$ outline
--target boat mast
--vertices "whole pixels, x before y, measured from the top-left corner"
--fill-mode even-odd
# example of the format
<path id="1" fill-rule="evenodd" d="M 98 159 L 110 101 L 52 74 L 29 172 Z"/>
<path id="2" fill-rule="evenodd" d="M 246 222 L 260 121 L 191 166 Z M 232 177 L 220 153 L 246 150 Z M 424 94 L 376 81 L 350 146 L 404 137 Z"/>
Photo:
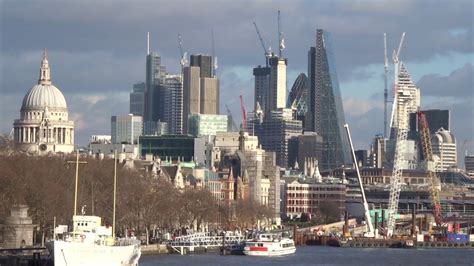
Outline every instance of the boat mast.
<path id="1" fill-rule="evenodd" d="M 77 195 L 78 181 L 78 177 L 79 155 L 79 150 L 76 150 L 76 165 L 75 182 L 75 190 L 74 207 L 74 216 L 76 216 L 77 204 Z"/>
<path id="2" fill-rule="evenodd" d="M 78 174 L 79 164 L 82 163 L 88 163 L 85 161 L 79 161 L 79 150 L 76 150 L 76 160 L 74 161 L 67 161 L 67 163 L 75 163 L 76 165 L 75 182 L 75 187 L 74 204 L 74 216 L 76 215 L 77 205 L 77 198 L 78 180 Z"/>
<path id="3" fill-rule="evenodd" d="M 115 240 L 115 222 L 116 204 L 116 177 L 117 159 L 117 150 L 115 150 L 114 153 L 114 183 L 113 200 L 113 222 L 112 229 L 113 237 Z"/>

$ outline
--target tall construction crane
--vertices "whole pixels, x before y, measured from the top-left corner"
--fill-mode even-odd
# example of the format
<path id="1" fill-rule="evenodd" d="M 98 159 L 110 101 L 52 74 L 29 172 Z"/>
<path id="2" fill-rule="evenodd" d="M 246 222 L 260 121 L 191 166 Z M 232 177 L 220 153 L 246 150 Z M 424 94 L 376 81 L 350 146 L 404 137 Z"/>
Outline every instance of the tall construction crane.
<path id="1" fill-rule="evenodd" d="M 266 62 L 266 66 L 268 67 L 269 62 L 269 58 L 271 55 L 270 48 L 267 49 L 263 38 L 256 23 L 257 22 L 253 22 L 257 34 L 261 44 L 264 51 L 264 54 Z"/>
<path id="2" fill-rule="evenodd" d="M 226 103 L 225 107 L 228 114 L 228 115 L 232 121 L 233 129 L 234 131 L 238 131 L 239 129 L 235 122 L 235 121 L 231 112 L 227 104 Z"/>
<path id="3" fill-rule="evenodd" d="M 395 93 L 392 106 L 391 127 L 396 128 L 396 137 L 395 152 L 393 162 L 392 176 L 390 180 L 390 187 L 388 211 L 387 234 L 388 236 L 392 236 L 395 229 L 396 221 L 396 215 L 398 211 L 399 198 L 402 181 L 404 158 L 404 154 L 406 150 L 406 144 L 408 132 L 408 105 L 411 103 L 409 98 L 399 98 L 403 93 L 399 85 L 399 58 L 405 35 L 405 31 L 402 35 L 397 52 L 394 51 L 393 56 L 393 60 L 395 76 L 395 84 L 394 89 Z"/>
<path id="4" fill-rule="evenodd" d="M 278 10 L 278 31 L 279 49 L 279 58 L 282 58 L 282 52 L 284 48 L 285 50 L 285 45 L 283 36 L 283 32 L 281 30 L 281 23 L 280 10 Z"/>
<path id="5" fill-rule="evenodd" d="M 437 226 L 440 226 L 442 222 L 441 207 L 440 199 L 439 194 L 440 184 L 440 180 L 435 171 L 435 164 L 433 156 L 431 139 L 431 135 L 429 130 L 428 123 L 425 113 L 420 111 L 417 113 L 418 119 L 418 124 L 424 159 L 427 164 L 427 174 L 429 179 L 430 185 L 430 190 L 431 202 L 433 206 L 433 215 Z"/>
<path id="6" fill-rule="evenodd" d="M 384 33 L 384 138 L 387 138 L 387 113 L 388 93 L 387 82 L 388 84 L 388 67 L 387 48 L 386 33 Z"/>
<path id="7" fill-rule="evenodd" d="M 182 35 L 178 34 L 178 38 L 180 53 L 181 57 L 180 62 L 180 64 L 182 68 L 182 71 L 185 66 L 186 66 L 188 62 L 186 58 L 187 54 L 186 52 L 183 52 L 182 41 L 181 36 Z"/>
<path id="8" fill-rule="evenodd" d="M 215 42 L 213 29 L 211 29 L 212 48 L 213 67 L 213 76 L 216 76 L 216 72 L 218 67 L 217 56 L 215 54 Z"/>
<path id="9" fill-rule="evenodd" d="M 399 45 L 398 50 L 396 51 L 394 50 L 392 55 L 392 59 L 394 66 L 394 78 L 395 90 L 398 82 L 398 75 L 400 66 L 399 65 L 400 59 L 399 61 L 401 49 L 404 41 L 405 36 L 406 32 L 403 32 L 402 35 Z M 390 125 L 393 127 L 396 122 L 397 116 L 396 118 L 397 112 L 394 110 L 396 110 L 397 102 L 396 103 L 397 98 L 395 96 L 392 105 L 392 109 Z M 396 96 L 396 91 L 395 94 Z"/>
<path id="10" fill-rule="evenodd" d="M 349 126 L 350 125 L 346 124 L 344 126 L 346 129 L 347 134 L 351 149 L 352 156 L 353 160 L 356 170 L 359 186 L 363 200 L 365 219 L 368 226 L 368 230 L 365 234 L 366 237 L 373 237 L 375 236 L 375 232 L 370 216 L 368 205 L 365 194 L 364 188 L 362 182 L 357 161 L 354 150 L 350 132 Z"/>
<path id="11" fill-rule="evenodd" d="M 243 97 L 244 96 L 240 95 L 240 102 L 242 114 L 242 127 L 243 131 L 246 131 L 247 129 L 247 120 L 245 107 L 243 99 Z"/>

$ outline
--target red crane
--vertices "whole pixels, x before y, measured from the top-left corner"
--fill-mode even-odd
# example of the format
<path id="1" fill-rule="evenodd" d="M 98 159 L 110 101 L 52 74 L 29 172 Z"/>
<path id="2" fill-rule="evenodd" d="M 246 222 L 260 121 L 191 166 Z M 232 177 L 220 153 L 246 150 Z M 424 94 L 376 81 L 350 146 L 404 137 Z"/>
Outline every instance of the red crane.
<path id="1" fill-rule="evenodd" d="M 427 163 L 427 173 L 430 184 L 430 194 L 433 207 L 433 215 L 435 219 L 436 225 L 440 226 L 442 222 L 441 207 L 439 193 L 440 180 L 434 169 L 434 161 L 432 149 L 431 136 L 428 125 L 428 122 L 425 113 L 421 112 L 417 112 L 418 120 L 418 125 L 419 129 L 422 148 L 424 158 Z"/>
<path id="2" fill-rule="evenodd" d="M 242 113 L 242 127 L 243 131 L 246 131 L 247 127 L 246 122 L 247 124 L 247 120 L 245 107 L 243 99 L 243 97 L 244 96 L 240 95 L 240 101 Z"/>

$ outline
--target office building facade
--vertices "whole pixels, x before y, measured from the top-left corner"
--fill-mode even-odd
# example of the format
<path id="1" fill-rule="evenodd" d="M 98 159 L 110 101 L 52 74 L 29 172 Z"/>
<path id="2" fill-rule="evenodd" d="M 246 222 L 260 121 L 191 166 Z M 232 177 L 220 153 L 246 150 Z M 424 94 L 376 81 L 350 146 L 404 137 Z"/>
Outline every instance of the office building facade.
<path id="1" fill-rule="evenodd" d="M 146 71 L 145 94 L 145 108 L 144 121 L 157 121 L 162 119 L 163 106 L 162 101 L 163 103 L 162 92 L 163 88 L 162 86 L 165 80 L 166 74 L 166 68 L 161 65 L 161 58 L 158 53 L 152 52 L 147 55 L 146 60 Z"/>
<path id="2" fill-rule="evenodd" d="M 289 167 L 293 167 L 298 166 L 299 169 L 305 169 L 309 167 L 308 163 L 316 161 L 319 163 L 321 161 L 323 148 L 323 138 L 316 133 L 312 132 L 304 132 L 304 134 L 296 136 L 291 137 L 289 141 L 288 151 L 289 153 L 288 160 L 289 158 L 288 165 Z"/>
<path id="3" fill-rule="evenodd" d="M 183 86 L 182 81 L 180 75 L 173 75 L 167 74 L 165 80 L 163 98 L 164 99 L 163 106 L 163 122 L 167 123 L 168 130 L 167 130 L 169 134 L 182 134 L 183 122 Z"/>
<path id="4" fill-rule="evenodd" d="M 305 127 L 305 115 L 308 111 L 309 87 L 309 83 L 308 78 L 305 73 L 300 73 L 294 83 L 290 91 L 288 98 L 287 104 L 287 108 L 296 108 L 297 119 L 303 122 L 303 127 Z"/>
<path id="5" fill-rule="evenodd" d="M 324 141 L 324 146 L 323 157 L 320 163 L 320 169 L 332 169 L 347 164 L 351 164 L 350 149 L 343 125 L 345 124 L 345 120 L 344 113 L 335 64 L 335 60 L 333 52 L 331 36 L 329 32 L 319 29 L 316 32 L 316 46 L 310 48 L 308 56 L 308 75 L 310 88 L 309 97 L 309 103 L 308 122 L 305 126 L 305 130 L 315 132 L 321 135 Z"/>
<path id="6" fill-rule="evenodd" d="M 225 115 L 220 115 L 198 114 L 190 114 L 189 119 L 188 126 L 189 124 L 189 130 L 188 134 L 195 136 L 215 135 L 219 132 L 225 132 L 229 131 L 228 124 L 228 117 Z"/>
<path id="7" fill-rule="evenodd" d="M 260 141 L 263 148 L 268 151 L 272 151 L 276 153 L 276 164 L 284 168 L 288 167 L 289 156 L 288 149 L 288 144 L 291 137 L 301 135 L 302 133 L 302 122 L 298 120 L 294 119 L 294 115 L 293 110 L 286 108 L 282 108 L 270 112 L 263 121 L 263 123 L 256 129 L 254 129 Z"/>
<path id="8" fill-rule="evenodd" d="M 474 155 L 467 155 L 466 153 L 465 157 L 465 161 L 464 159 L 465 165 L 465 170 L 467 174 L 468 175 L 473 178 L 474 178 Z"/>
<path id="9" fill-rule="evenodd" d="M 133 91 L 130 93 L 129 112 L 130 113 L 134 115 L 141 116 L 143 117 L 145 113 L 145 92 L 146 88 L 145 83 L 141 82 L 143 83 L 138 83 L 133 85 Z"/>
<path id="10" fill-rule="evenodd" d="M 138 144 L 138 138 L 142 135 L 143 127 L 143 120 L 141 116 L 137 116 L 130 114 L 131 115 L 119 116 L 111 116 L 111 138 L 112 144 L 122 144 L 126 143 L 131 144 Z"/>
<path id="11" fill-rule="evenodd" d="M 191 55 L 191 65 L 183 68 L 183 133 L 188 134 L 189 128 L 188 123 L 190 114 L 219 114 L 219 99 L 220 95 L 219 90 L 219 81 L 213 74 L 213 70 L 212 57 L 204 55 Z"/>
<path id="12" fill-rule="evenodd" d="M 257 102 L 264 113 L 267 111 L 268 103 L 267 104 L 268 99 L 268 95 L 270 84 L 270 67 L 263 67 L 259 66 L 253 69 L 254 81 L 255 79 L 254 88 L 254 110 L 258 109 L 257 108 Z"/>
<path id="13" fill-rule="evenodd" d="M 449 131 L 442 128 L 435 132 L 437 133 L 432 135 L 431 139 L 432 143 L 432 151 L 434 156 L 438 157 L 439 161 L 436 165 L 436 171 L 445 171 L 449 168 L 453 167 L 457 167 L 457 155 L 456 140 L 453 134 Z"/>
<path id="14" fill-rule="evenodd" d="M 269 82 L 268 101 L 267 112 L 275 110 L 279 108 L 286 108 L 286 103 L 287 99 L 286 94 L 286 77 L 287 59 L 283 58 L 280 58 L 276 56 L 273 56 L 269 58 L 270 71 Z"/>

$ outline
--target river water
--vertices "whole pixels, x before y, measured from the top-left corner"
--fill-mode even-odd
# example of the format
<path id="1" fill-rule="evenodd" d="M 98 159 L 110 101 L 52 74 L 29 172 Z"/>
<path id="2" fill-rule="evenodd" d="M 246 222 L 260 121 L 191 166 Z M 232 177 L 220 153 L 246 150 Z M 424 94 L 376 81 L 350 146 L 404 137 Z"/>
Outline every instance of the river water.
<path id="1" fill-rule="evenodd" d="M 400 249 L 380 248 L 376 249 L 368 248 L 342 248 L 322 246 L 299 246 L 295 254 L 281 257 L 259 257 L 237 256 L 232 255 L 222 256 L 216 253 L 186 255 L 182 256 L 178 254 L 145 256 L 142 256 L 139 262 L 140 266 L 161 265 L 183 265 L 187 266 L 210 265 L 223 265 L 227 266 L 236 265 L 242 265 L 246 266 L 255 265 L 415 265 L 419 266 L 430 265 L 474 265 L 474 249 Z"/>

